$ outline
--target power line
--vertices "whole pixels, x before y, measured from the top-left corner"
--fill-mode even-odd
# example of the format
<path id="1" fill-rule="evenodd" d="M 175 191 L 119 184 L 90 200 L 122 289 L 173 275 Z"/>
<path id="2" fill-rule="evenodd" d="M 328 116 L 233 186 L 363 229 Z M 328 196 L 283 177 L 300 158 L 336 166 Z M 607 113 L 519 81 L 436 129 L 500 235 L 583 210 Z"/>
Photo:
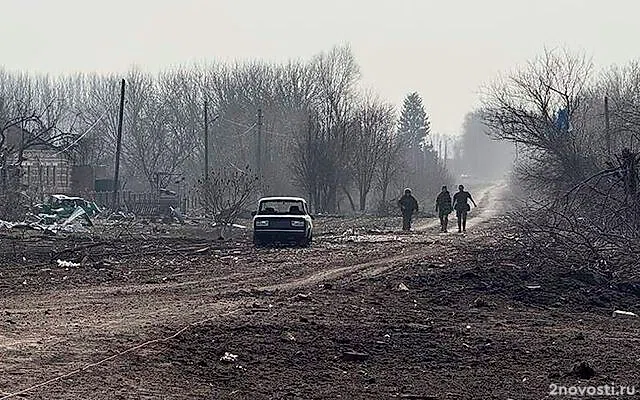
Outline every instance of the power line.
<path id="1" fill-rule="evenodd" d="M 255 123 L 251 126 L 226 118 L 222 118 L 223 120 L 235 125 L 246 128 L 253 129 L 257 124 Z M 261 132 L 269 134 L 273 136 L 284 137 L 290 137 L 291 135 L 284 134 L 268 130 L 267 130 L 263 128 Z"/>
<path id="2" fill-rule="evenodd" d="M 235 135 L 235 137 L 241 137 L 251 132 L 257 125 L 257 123 L 255 123 L 251 126 L 234 121 L 226 118 L 222 118 L 222 120 L 229 122 L 232 124 L 242 127 L 246 128 L 246 131 L 245 131 L 238 135 Z"/>
<path id="3" fill-rule="evenodd" d="M 223 120 L 228 122 L 234 125 L 235 125 L 246 128 L 251 128 L 255 127 L 255 123 L 251 126 L 229 119 L 225 118 L 222 118 Z"/>
<path id="4" fill-rule="evenodd" d="M 73 142 L 63 149 L 59 151 L 52 156 L 58 156 L 58 155 L 67 151 L 85 137 L 103 118 L 107 115 L 108 111 L 101 116 L 82 134 Z"/>
<path id="5" fill-rule="evenodd" d="M 233 163 L 230 161 L 228 161 L 228 164 L 239 172 L 243 174 L 247 174 L 245 173 L 247 172 L 238 167 Z"/>
<path id="6" fill-rule="evenodd" d="M 253 125 L 247 128 L 247 130 L 240 134 L 235 136 L 236 137 L 241 137 L 246 135 L 252 131 L 256 126 L 256 124 Z"/>
<path id="7" fill-rule="evenodd" d="M 286 137 L 288 138 L 292 136 L 290 135 L 279 133 L 272 131 L 267 130 L 263 130 L 264 133 L 267 133 L 273 136 L 282 137 Z"/>

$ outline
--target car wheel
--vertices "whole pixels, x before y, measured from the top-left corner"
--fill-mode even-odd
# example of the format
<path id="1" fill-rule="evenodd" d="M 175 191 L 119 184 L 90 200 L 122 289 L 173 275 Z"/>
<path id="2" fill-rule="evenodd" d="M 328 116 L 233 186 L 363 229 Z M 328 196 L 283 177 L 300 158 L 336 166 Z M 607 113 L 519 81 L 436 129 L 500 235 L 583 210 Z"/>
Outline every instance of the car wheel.
<path id="1" fill-rule="evenodd" d="M 311 245 L 312 241 L 312 236 L 310 233 L 309 236 L 306 237 L 300 241 L 300 246 L 303 247 L 308 247 Z"/>

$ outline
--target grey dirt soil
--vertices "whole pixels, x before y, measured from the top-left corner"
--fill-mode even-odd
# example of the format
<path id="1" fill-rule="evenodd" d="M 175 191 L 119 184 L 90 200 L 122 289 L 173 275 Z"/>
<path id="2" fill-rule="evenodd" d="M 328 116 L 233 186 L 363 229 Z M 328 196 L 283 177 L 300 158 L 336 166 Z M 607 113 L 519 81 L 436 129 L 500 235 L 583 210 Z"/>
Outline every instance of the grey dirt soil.
<path id="1" fill-rule="evenodd" d="M 404 235 L 374 219 L 317 219 L 320 232 L 312 248 L 254 248 L 247 237 L 228 242 L 173 235 L 138 236 L 68 241 L 1 235 L 0 290 L 0 399 L 390 399 L 534 399 L 551 398 L 550 385 L 640 385 L 639 318 L 611 316 L 614 309 L 638 310 L 640 291 L 631 284 L 619 285 L 578 265 L 550 265 L 541 254 L 531 254 L 495 212 L 496 200 L 489 191 L 476 195 L 478 204 L 493 205 L 473 211 L 468 235 L 440 234 L 434 220 L 418 221 L 415 232 Z M 57 263 L 58 259 L 78 264 Z"/>

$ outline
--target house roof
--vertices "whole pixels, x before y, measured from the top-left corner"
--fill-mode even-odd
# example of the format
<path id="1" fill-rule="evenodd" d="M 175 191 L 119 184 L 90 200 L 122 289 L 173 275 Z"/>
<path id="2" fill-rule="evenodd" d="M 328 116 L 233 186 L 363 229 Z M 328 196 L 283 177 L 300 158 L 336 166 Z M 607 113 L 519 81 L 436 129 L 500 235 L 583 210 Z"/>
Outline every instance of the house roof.
<path id="1" fill-rule="evenodd" d="M 25 129 L 23 129 L 19 126 L 11 126 L 5 130 L 6 140 L 6 144 L 15 148 L 20 148 L 23 144 L 23 140 L 30 145 L 24 150 L 48 150 L 57 151 L 57 148 L 42 138 L 33 138 L 32 133 Z"/>

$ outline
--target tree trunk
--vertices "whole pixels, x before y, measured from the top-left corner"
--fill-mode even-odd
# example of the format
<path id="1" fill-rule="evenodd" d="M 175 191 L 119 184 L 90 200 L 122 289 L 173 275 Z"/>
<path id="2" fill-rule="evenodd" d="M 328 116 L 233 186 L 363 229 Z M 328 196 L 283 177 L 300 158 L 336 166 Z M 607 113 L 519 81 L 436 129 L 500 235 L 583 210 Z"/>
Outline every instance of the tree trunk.
<path id="1" fill-rule="evenodd" d="M 382 202 L 386 203 L 387 199 L 389 182 L 389 179 L 385 177 L 382 181 L 381 184 L 381 188 Z"/>
<path id="2" fill-rule="evenodd" d="M 359 190 L 359 207 L 360 205 L 359 211 L 364 212 L 366 208 L 366 202 L 368 193 L 368 189 L 366 189 L 362 184 Z"/>
<path id="3" fill-rule="evenodd" d="M 343 186 L 343 190 L 347 197 L 349 201 L 351 208 L 353 212 L 356 212 L 356 206 L 352 196 L 351 195 L 351 194 L 346 187 Z"/>
<path id="4" fill-rule="evenodd" d="M 331 183 L 327 188 L 326 199 L 327 207 L 327 211 L 331 213 L 335 213 L 338 209 L 337 204 L 337 196 L 339 188 L 338 183 Z"/>

